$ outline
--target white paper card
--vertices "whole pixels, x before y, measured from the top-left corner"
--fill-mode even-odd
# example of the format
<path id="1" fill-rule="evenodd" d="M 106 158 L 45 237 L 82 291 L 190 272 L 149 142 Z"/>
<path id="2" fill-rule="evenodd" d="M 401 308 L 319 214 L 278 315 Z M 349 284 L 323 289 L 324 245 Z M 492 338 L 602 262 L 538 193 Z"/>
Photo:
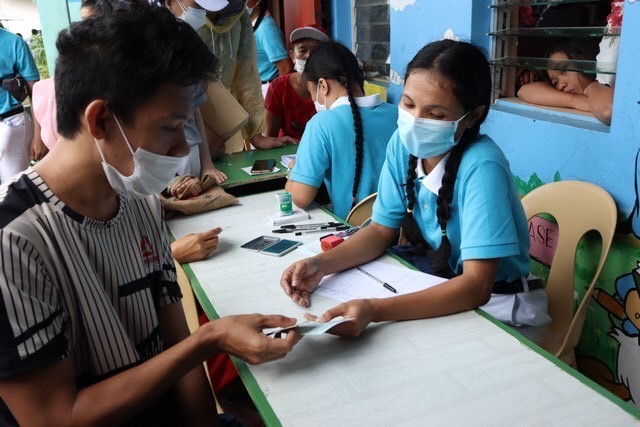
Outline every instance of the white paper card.
<path id="1" fill-rule="evenodd" d="M 274 167 L 273 171 L 269 172 L 251 173 L 252 166 L 247 166 L 249 167 L 240 168 L 244 171 L 249 175 L 253 175 L 252 176 L 256 175 L 260 175 L 274 173 L 278 172 L 281 170 L 277 167 Z"/>
<path id="2" fill-rule="evenodd" d="M 290 154 L 286 155 L 282 155 L 281 158 L 281 164 L 287 168 L 292 161 L 296 160 L 296 154 Z"/>
<path id="3" fill-rule="evenodd" d="M 338 318 L 322 323 L 310 320 L 304 320 L 299 322 L 295 325 L 288 327 L 266 329 L 262 332 L 266 335 L 275 335 L 279 333 L 294 329 L 301 335 L 320 335 L 328 331 L 332 328 L 342 323 L 352 320 L 352 318 Z"/>

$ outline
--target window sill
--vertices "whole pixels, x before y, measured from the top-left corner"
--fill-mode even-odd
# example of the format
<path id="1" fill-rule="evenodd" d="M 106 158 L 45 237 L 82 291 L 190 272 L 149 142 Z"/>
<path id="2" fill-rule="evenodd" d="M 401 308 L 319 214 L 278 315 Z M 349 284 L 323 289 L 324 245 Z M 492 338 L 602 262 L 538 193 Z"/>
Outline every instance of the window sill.
<path id="1" fill-rule="evenodd" d="M 604 124 L 594 117 L 592 113 L 567 108 L 549 107 L 528 103 L 517 97 L 498 98 L 490 109 L 516 115 L 531 119 L 560 124 L 601 133 L 610 133 L 610 127 Z"/>
<path id="2" fill-rule="evenodd" d="M 369 83 L 374 84 L 381 86 L 389 87 L 390 82 L 388 77 L 374 77 L 372 78 L 368 78 L 364 79 Z"/>

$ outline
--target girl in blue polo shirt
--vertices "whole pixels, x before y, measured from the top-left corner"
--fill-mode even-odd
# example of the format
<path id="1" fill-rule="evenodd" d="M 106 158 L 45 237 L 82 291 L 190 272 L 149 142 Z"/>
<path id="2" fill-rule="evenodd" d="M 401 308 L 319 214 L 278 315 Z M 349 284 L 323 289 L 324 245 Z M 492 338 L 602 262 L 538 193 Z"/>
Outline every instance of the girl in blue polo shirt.
<path id="1" fill-rule="evenodd" d="M 397 127 L 397 108 L 382 101 L 378 95 L 364 96 L 364 75 L 351 51 L 337 42 L 329 41 L 319 45 L 307 59 L 301 80 L 309 91 L 318 112 L 307 124 L 298 148 L 296 162 L 285 187 L 293 196 L 293 201 L 298 207 L 305 208 L 313 199 L 324 180 L 336 215 L 344 219 L 355 204 L 377 190 L 378 178 L 384 162 L 387 143 Z"/>
<path id="2" fill-rule="evenodd" d="M 324 313 L 318 320 L 325 321 L 340 315 L 357 319 L 342 325 L 337 334 L 358 335 L 370 322 L 424 318 L 446 315 L 480 307 L 506 323 L 537 326 L 550 321 L 546 311 L 546 297 L 537 280 L 527 280 L 530 264 L 528 253 L 529 241 L 527 222 L 506 158 L 498 146 L 488 137 L 478 132 L 488 113 L 492 88 L 489 64 L 481 51 L 469 43 L 444 40 L 425 45 L 407 66 L 405 88 L 399 105 L 398 128 L 388 145 L 385 164 L 381 172 L 377 199 L 373 208 L 372 223 L 334 249 L 293 264 L 284 271 L 280 286 L 300 305 L 309 306 L 311 294 L 323 276 L 347 269 L 375 259 L 396 241 L 400 227 L 425 251 L 433 270 L 451 278 L 442 284 L 415 293 L 381 299 L 354 300 L 340 305 Z"/>

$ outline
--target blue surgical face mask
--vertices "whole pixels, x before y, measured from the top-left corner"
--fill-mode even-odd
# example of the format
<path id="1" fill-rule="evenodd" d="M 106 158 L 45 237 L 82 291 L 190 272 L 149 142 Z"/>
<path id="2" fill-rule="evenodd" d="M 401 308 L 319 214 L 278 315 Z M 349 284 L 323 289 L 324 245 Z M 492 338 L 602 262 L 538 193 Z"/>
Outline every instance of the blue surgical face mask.
<path id="1" fill-rule="evenodd" d="M 205 25 L 206 19 L 206 10 L 202 9 L 194 8 L 190 6 L 187 8 L 183 5 L 181 1 L 178 1 L 179 6 L 181 7 L 184 13 L 177 17 L 191 26 L 194 30 L 198 30 L 200 28 Z"/>
<path id="2" fill-rule="evenodd" d="M 317 86 L 316 96 L 316 100 L 314 102 L 315 108 L 317 112 L 319 112 L 327 110 L 326 103 L 326 95 L 324 101 L 321 105 L 318 100 L 319 98 L 319 83 Z"/>
<path id="3" fill-rule="evenodd" d="M 423 159 L 435 157 L 446 153 L 452 149 L 457 142 L 455 135 L 458 128 L 458 124 L 466 117 L 468 113 L 464 115 L 459 119 L 455 121 L 436 120 L 423 118 L 417 118 L 405 110 L 399 107 L 398 124 L 398 131 L 402 142 L 407 150 L 413 155 L 418 158 Z"/>

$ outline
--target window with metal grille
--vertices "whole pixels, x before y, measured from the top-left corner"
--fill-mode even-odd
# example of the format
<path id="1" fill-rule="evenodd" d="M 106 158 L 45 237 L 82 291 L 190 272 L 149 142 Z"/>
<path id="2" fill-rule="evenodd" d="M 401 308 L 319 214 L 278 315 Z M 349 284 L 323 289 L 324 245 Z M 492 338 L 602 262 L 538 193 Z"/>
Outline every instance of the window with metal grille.
<path id="1" fill-rule="evenodd" d="M 367 80 L 387 82 L 389 78 L 390 62 L 390 33 L 389 0 L 353 0 L 353 44 L 355 55 L 362 62 Z"/>
<path id="2" fill-rule="evenodd" d="M 603 40 L 616 44 L 621 32 L 621 11 L 618 20 L 615 15 L 615 1 L 607 0 L 492 0 L 492 26 L 489 36 L 493 38 L 492 43 L 491 58 L 494 74 L 494 99 L 515 97 L 523 80 L 521 76 L 526 71 L 532 72 L 540 80 L 548 80 L 547 70 L 576 71 L 595 78 L 595 74 L 615 76 L 617 60 L 602 60 L 600 56 L 596 59 L 599 49 L 599 45 Z M 585 59 L 573 59 L 551 60 L 546 57 L 547 49 L 560 42 L 568 42 L 573 45 L 579 45 L 583 51 L 594 53 Z"/>

